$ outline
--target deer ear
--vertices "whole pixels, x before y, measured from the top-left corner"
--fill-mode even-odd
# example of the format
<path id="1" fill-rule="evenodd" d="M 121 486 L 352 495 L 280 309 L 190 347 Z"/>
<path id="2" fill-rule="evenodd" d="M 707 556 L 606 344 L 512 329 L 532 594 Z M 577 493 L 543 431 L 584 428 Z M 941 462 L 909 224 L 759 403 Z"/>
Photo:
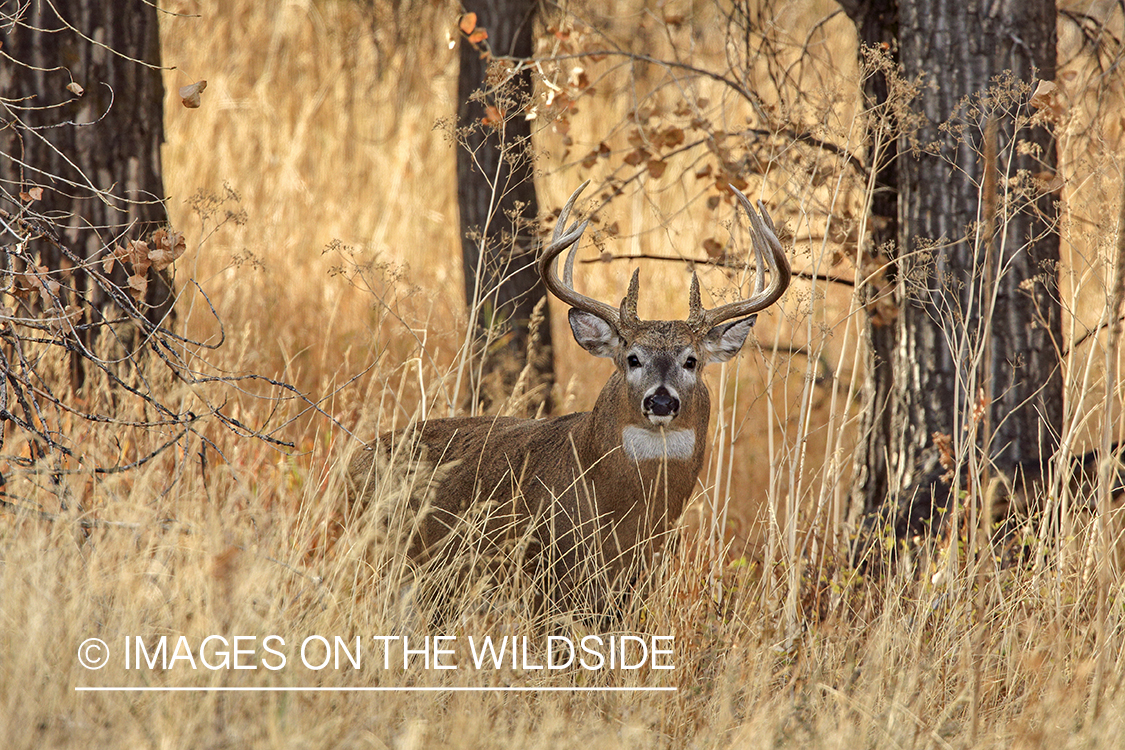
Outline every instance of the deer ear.
<path id="1" fill-rule="evenodd" d="M 703 341 L 703 348 L 706 354 L 708 362 L 726 362 L 739 352 L 756 320 L 757 316 L 753 315 L 748 318 L 714 327 L 708 332 Z"/>
<path id="2" fill-rule="evenodd" d="M 620 346 L 620 337 L 613 325 L 599 317 L 588 312 L 572 308 L 568 315 L 573 334 L 576 340 L 582 347 L 595 356 L 613 358 Z"/>

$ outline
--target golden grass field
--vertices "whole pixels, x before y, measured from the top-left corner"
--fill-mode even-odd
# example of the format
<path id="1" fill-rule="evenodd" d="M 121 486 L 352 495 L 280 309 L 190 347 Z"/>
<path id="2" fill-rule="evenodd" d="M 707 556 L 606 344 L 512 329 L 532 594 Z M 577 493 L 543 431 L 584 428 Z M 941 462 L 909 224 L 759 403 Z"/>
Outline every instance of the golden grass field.
<path id="1" fill-rule="evenodd" d="M 337 523 L 343 467 L 360 440 L 419 416 L 460 413 L 452 376 L 465 336 L 452 138 L 442 123 L 456 107 L 455 8 L 430 7 L 402 29 L 341 0 L 177 0 L 163 20 L 167 143 L 163 153 L 170 222 L 189 237 L 189 251 L 176 265 L 181 325 L 196 339 L 215 340 L 220 329 L 188 279 L 197 281 L 224 322 L 226 342 L 207 357 L 217 372 L 259 374 L 288 382 L 319 404 L 322 415 L 264 385 L 167 385 L 168 398 L 194 409 L 207 402 L 298 447 L 284 451 L 211 422 L 200 427 L 214 446 L 191 445 L 128 474 L 94 478 L 73 465 L 62 490 L 32 477 L 20 491 L 54 514 L 60 493 L 81 499 L 85 515 L 0 516 L 0 732 L 6 747 L 391 748 L 520 747 L 1118 747 L 1125 744 L 1125 591 L 1116 546 L 1120 520 L 1068 511 L 1065 535 L 1045 536 L 1035 520 L 1023 530 L 1036 553 L 1025 567 L 965 563 L 965 555 L 920 555 L 900 572 L 866 580 L 841 565 L 861 373 L 855 363 L 864 319 L 847 286 L 796 281 L 779 307 L 763 314 L 741 357 L 709 374 L 715 409 L 708 461 L 679 546 L 665 561 L 644 608 L 626 614 L 613 633 L 674 636 L 673 669 L 536 670 L 525 664 L 473 669 L 467 635 L 528 637 L 534 663 L 546 636 L 518 611 L 480 611 L 466 591 L 451 671 L 383 664 L 373 636 L 406 633 L 391 577 L 372 572 L 362 525 L 341 531 Z M 1072 342 L 1104 319 L 1122 183 L 1120 83 L 1098 92 L 1080 58 L 1068 71 L 1073 119 L 1059 138 L 1063 156 L 1065 336 Z M 729 204 L 710 212 L 689 156 L 670 158 L 668 175 L 599 209 L 599 222 L 620 224 L 604 250 L 701 256 L 705 237 L 745 249 L 746 236 Z M 557 209 L 578 183 L 611 165 L 584 170 L 577 162 L 604 139 L 622 157 L 629 134 L 616 124 L 636 105 L 676 107 L 660 70 L 629 71 L 606 62 L 589 64 L 598 88 L 570 117 L 569 146 L 548 119 L 537 139 L 542 209 Z M 779 152 L 752 187 L 784 226 L 795 268 L 852 277 L 846 244 L 834 243 L 825 215 L 855 216 L 863 188 Z M 853 149 L 864 135 L 855 95 L 859 74 L 849 22 L 840 15 L 818 30 L 809 47 L 819 63 L 802 78 L 812 102 L 789 116 L 821 123 L 823 136 Z M 1067 442 L 1078 453 L 1121 425 L 1118 386 L 1104 383 L 1105 338 L 1095 337 L 1067 361 Z M 689 48 L 693 65 L 722 65 L 725 53 L 712 10 L 682 4 L 709 32 L 653 22 L 657 11 L 630 1 L 608 25 L 623 38 L 637 33 L 656 55 Z M 199 646 L 208 635 L 255 637 L 243 669 L 192 668 L 187 658 L 161 668 L 126 668 L 125 643 Z M 582 353 L 556 313 L 558 402 L 566 412 L 590 408 L 611 367 Z M 683 316 L 687 303 L 686 263 L 645 263 L 642 268 L 641 317 Z M 92 461 L 136 458 L 168 437 L 59 422 Z M 314 635 L 362 640 L 363 665 L 310 669 L 299 662 L 300 642 Z M 587 294 L 619 299 L 633 266 L 618 262 L 579 268 Z M 775 20 L 785 39 L 801 40 L 831 4 L 812 0 L 785 6 Z M 322 688 L 321 692 L 78 692 L 76 686 L 153 688 Z M 470 687 L 675 688 L 664 692 L 469 692 Z M 76 655 L 88 637 L 106 641 L 110 663 L 96 672 L 81 667 Z M 175 90 L 202 78 L 209 82 L 199 109 L 182 108 Z M 270 634 L 285 641 L 286 665 L 270 670 L 261 645 Z M 715 298 L 729 293 L 733 278 L 711 270 L 702 279 Z M 725 102 L 709 111 L 731 128 L 748 113 Z M 686 96 L 722 101 L 717 84 L 695 81 Z M 428 692 L 357 692 L 376 687 L 437 688 Z"/>

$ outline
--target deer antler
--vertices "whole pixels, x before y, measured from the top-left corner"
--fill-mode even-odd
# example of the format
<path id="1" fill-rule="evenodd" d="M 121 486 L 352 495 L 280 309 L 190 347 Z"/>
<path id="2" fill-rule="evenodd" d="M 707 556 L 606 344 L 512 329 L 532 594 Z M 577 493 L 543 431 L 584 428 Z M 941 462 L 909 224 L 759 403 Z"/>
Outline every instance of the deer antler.
<path id="1" fill-rule="evenodd" d="M 543 251 L 538 264 L 540 276 L 550 292 L 560 300 L 574 308 L 596 315 L 620 330 L 622 326 L 623 312 L 631 310 L 635 318 L 636 294 L 636 275 L 630 287 L 630 295 L 623 303 L 620 311 L 612 306 L 577 293 L 573 287 L 573 267 L 578 242 L 590 221 L 576 222 L 567 229 L 566 225 L 573 204 L 588 185 L 587 181 L 577 188 L 561 210 L 551 242 Z M 571 248 L 565 263 L 563 281 L 558 278 L 556 267 L 557 258 L 567 247 Z"/>
<path id="2" fill-rule="evenodd" d="M 708 310 L 704 309 L 701 304 L 698 280 L 694 272 L 690 291 L 688 325 L 699 331 L 704 332 L 727 320 L 746 317 L 767 308 L 778 300 L 788 287 L 791 277 L 791 268 L 775 232 L 773 223 L 760 200 L 756 211 L 744 194 L 732 185 L 731 188 L 746 212 L 750 220 L 751 239 L 756 261 L 756 275 L 753 295 L 749 298 Z M 770 286 L 765 288 L 764 271 L 768 268 L 770 276 Z"/>
<path id="3" fill-rule="evenodd" d="M 743 193 L 730 186 L 750 219 L 751 238 L 756 261 L 755 291 L 752 297 L 709 310 L 702 307 L 698 279 L 693 272 L 690 292 L 688 325 L 703 333 L 725 320 L 747 317 L 775 303 L 789 286 L 792 271 L 777 236 L 772 221 L 761 202 L 757 212 Z M 619 309 L 576 292 L 573 285 L 573 268 L 578 242 L 590 221 L 576 222 L 568 228 L 567 223 L 574 203 L 590 182 L 586 181 L 576 189 L 562 208 L 550 243 L 543 251 L 538 263 L 539 273 L 550 292 L 560 300 L 574 308 L 596 315 L 623 332 L 641 323 L 636 313 L 638 290 L 638 271 L 634 271 L 627 294 Z M 557 257 L 569 247 L 569 252 L 565 262 L 563 280 L 559 279 L 556 268 Z M 771 285 L 765 287 L 765 272 L 768 268 Z"/>

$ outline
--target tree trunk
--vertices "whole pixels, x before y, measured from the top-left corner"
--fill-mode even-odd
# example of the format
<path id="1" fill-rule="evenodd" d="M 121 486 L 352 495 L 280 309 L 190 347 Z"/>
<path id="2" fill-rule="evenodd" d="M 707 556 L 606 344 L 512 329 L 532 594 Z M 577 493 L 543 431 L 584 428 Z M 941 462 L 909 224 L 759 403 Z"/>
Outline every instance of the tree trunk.
<path id="1" fill-rule="evenodd" d="M 528 409 L 534 412 L 540 403 L 548 405 L 553 378 L 553 357 L 546 294 L 535 265 L 539 243 L 537 223 L 539 209 L 536 196 L 530 122 L 521 114 L 534 89 L 527 70 L 501 85 L 489 77 L 490 66 L 505 65 L 482 56 L 482 49 L 462 38 L 458 87 L 459 105 L 458 121 L 466 142 L 457 149 L 457 173 L 466 302 L 477 309 L 477 336 L 486 376 L 473 385 L 485 403 L 509 396 L 523 367 L 530 364 L 529 392 L 535 390 Z M 465 7 L 477 14 L 477 25 L 488 32 L 487 43 L 494 57 L 530 58 L 533 50 L 533 23 L 538 0 L 481 0 Z M 533 311 L 542 303 L 541 320 L 533 340 L 528 333 Z"/>
<path id="2" fill-rule="evenodd" d="M 872 133 L 867 168 L 876 172 L 870 210 L 871 241 L 859 270 L 859 276 L 871 281 L 858 290 L 867 313 L 865 360 L 864 407 L 854 461 L 853 505 L 861 514 L 869 514 L 880 506 L 888 494 L 887 458 L 891 428 L 890 398 L 894 381 L 892 361 L 895 337 L 892 314 L 898 305 L 894 297 L 898 231 L 898 151 L 892 109 L 872 123 L 883 132 Z M 841 4 L 857 26 L 859 43 L 873 49 L 893 49 L 897 34 L 897 6 L 894 0 L 874 0 L 864 3 L 847 0 Z M 866 80 L 864 94 L 868 109 L 887 111 L 889 87 L 885 74 L 877 71 Z M 875 154 L 875 138 L 883 144 L 881 153 Z"/>
<path id="3" fill-rule="evenodd" d="M 141 238 L 166 221 L 160 150 L 163 139 L 163 100 L 157 8 L 145 0 L 57 0 L 29 3 L 12 24 L 8 18 L 1 37 L 3 53 L 20 62 L 0 65 L 0 107 L 5 125 L 0 141 L 0 172 L 7 212 L 15 214 L 26 208 L 38 213 L 38 220 L 80 259 L 95 259 L 116 244 Z M 30 249 L 32 257 L 52 271 L 71 269 L 58 279 L 79 300 L 85 301 L 79 337 L 89 352 L 101 323 L 122 317 L 110 297 L 53 244 L 41 241 Z M 152 322 L 167 322 L 174 297 L 168 277 L 150 270 L 144 298 L 145 317 Z M 79 388 L 84 378 L 83 355 L 72 355 L 72 386 Z M 128 291 L 127 271 L 118 263 L 109 278 Z M 43 198 L 30 204 L 18 195 L 42 186 Z M 130 352 L 133 334 L 117 332 L 117 340 Z"/>
<path id="4" fill-rule="evenodd" d="M 935 435 L 950 436 L 954 459 L 965 456 L 958 443 L 974 439 L 997 470 L 1011 476 L 1020 465 L 1041 465 L 1055 452 L 1062 415 L 1062 381 L 1055 341 L 1061 340 L 1061 308 L 1057 290 L 1058 237 L 1054 229 L 1054 198 L 1028 176 L 1055 171 L 1054 137 L 1042 127 L 1016 129 L 1014 111 L 1027 116 L 1029 92 L 996 77 L 1009 70 L 1017 81 L 1051 80 L 1055 73 L 1055 4 L 1050 0 L 1004 0 L 987 11 L 974 3 L 898 0 L 897 19 L 899 50 L 905 79 L 923 78 L 916 107 L 925 118 L 917 131 L 900 140 L 898 169 L 899 217 L 895 286 L 899 312 L 895 319 L 889 421 L 869 420 L 875 430 L 885 430 L 887 491 L 879 512 L 901 537 L 923 532 L 950 509 L 949 465 L 942 465 L 943 449 Z M 880 457 L 867 452 L 859 475 L 880 470 Z M 991 86 L 992 101 L 962 100 Z M 979 346 L 985 354 L 979 363 L 971 355 Z M 988 309 L 995 289 L 995 309 Z"/>

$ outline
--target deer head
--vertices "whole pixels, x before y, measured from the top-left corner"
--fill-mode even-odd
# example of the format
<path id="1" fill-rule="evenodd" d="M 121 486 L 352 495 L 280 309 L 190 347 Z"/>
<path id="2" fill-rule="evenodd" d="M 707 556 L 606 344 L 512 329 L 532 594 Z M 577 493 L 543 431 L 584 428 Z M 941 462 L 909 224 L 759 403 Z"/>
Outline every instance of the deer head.
<path id="1" fill-rule="evenodd" d="M 741 191 L 731 188 L 750 218 L 752 243 L 756 259 L 756 275 L 752 297 L 708 310 L 701 305 L 698 277 L 693 271 L 689 299 L 689 315 L 685 321 L 644 321 L 637 316 L 638 272 L 634 271 L 627 294 L 618 308 L 577 293 L 573 285 L 573 266 L 577 245 L 589 221 L 566 226 L 574 202 L 587 186 L 586 182 L 574 192 L 561 211 L 551 243 L 546 247 L 539 261 L 540 276 L 553 295 L 570 306 L 569 321 L 576 341 L 592 355 L 614 359 L 622 387 L 603 390 L 603 396 L 620 399 L 615 411 L 624 424 L 626 449 L 629 445 L 629 429 L 676 431 L 678 424 L 706 424 L 706 389 L 699 384 L 700 369 L 708 363 L 727 361 L 739 351 L 755 321 L 757 312 L 775 303 L 789 285 L 791 270 L 765 208 L 756 211 Z M 556 269 L 558 255 L 569 247 L 562 281 Z M 770 284 L 765 286 L 765 272 L 769 270 Z"/>

